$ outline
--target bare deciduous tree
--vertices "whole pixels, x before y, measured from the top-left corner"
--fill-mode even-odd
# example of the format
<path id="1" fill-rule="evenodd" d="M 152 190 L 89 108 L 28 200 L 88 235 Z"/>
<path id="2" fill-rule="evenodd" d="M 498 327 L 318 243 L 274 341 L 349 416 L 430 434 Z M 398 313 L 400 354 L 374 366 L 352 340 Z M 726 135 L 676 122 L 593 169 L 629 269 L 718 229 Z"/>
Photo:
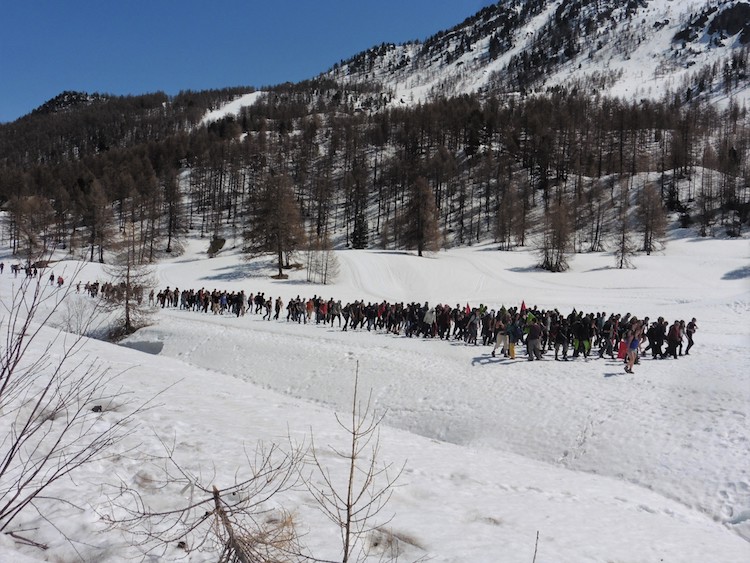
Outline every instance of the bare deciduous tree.
<path id="1" fill-rule="evenodd" d="M 161 557 L 176 547 L 188 553 L 207 552 L 219 554 L 219 562 L 297 561 L 303 559 L 301 546 L 293 516 L 280 505 L 280 494 L 296 486 L 304 453 L 301 447 L 292 447 L 285 453 L 278 445 L 258 443 L 254 453 L 245 452 L 250 476 L 223 488 L 205 484 L 216 481 L 217 476 L 196 475 L 183 467 L 175 458 L 174 446 L 164 444 L 166 456 L 153 460 L 153 471 L 146 471 L 148 486 L 139 488 L 124 483 L 112 498 L 109 513 L 101 515 L 113 527 L 123 528 L 132 534 L 136 546 L 147 556 Z M 174 509 L 156 510 L 150 504 L 148 490 L 158 490 L 161 503 L 167 494 L 173 498 Z"/>
<path id="2" fill-rule="evenodd" d="M 10 303 L 4 304 L 0 327 L 5 336 L 0 346 L 0 431 L 4 437 L 0 443 L 0 531 L 20 538 L 12 529 L 13 523 L 22 515 L 36 511 L 45 518 L 43 507 L 49 502 L 74 503 L 77 499 L 59 497 L 53 486 L 60 480 L 73 474 L 85 465 L 104 457 L 125 437 L 136 429 L 130 423 L 142 409 L 122 410 L 128 405 L 121 390 L 114 387 L 115 376 L 95 362 L 82 357 L 82 337 L 58 331 L 51 338 L 47 332 L 55 330 L 50 325 L 62 303 L 69 298 L 70 289 L 51 286 L 42 283 L 40 277 L 25 279 L 13 294 Z M 108 414 L 116 400 L 121 415 Z M 22 540 L 34 544 L 28 537 Z"/>
<path id="3" fill-rule="evenodd" d="M 147 324 L 153 308 L 144 300 L 144 296 L 155 284 L 151 270 L 147 265 L 140 262 L 136 247 L 136 228 L 134 223 L 128 223 L 126 227 L 112 264 L 105 265 L 104 271 L 111 276 L 114 290 L 107 302 L 108 307 L 120 315 L 112 329 L 110 336 L 115 339 L 129 335 Z"/>
<path id="4" fill-rule="evenodd" d="M 639 229 L 643 236 L 643 244 L 642 249 L 649 256 L 654 249 L 656 241 L 660 238 L 664 236 L 666 228 L 666 220 L 664 214 L 664 210 L 656 187 L 652 184 L 647 184 L 642 188 L 636 211 L 636 217 Z"/>
<path id="5" fill-rule="evenodd" d="M 337 420 L 348 436 L 349 451 L 332 450 L 345 461 L 349 472 L 341 483 L 337 482 L 324 465 L 313 442 L 310 449 L 290 442 L 288 452 L 275 444 L 258 444 L 253 455 L 245 452 L 249 476 L 223 488 L 213 484 L 219 477 L 195 475 L 176 459 L 174 445 L 163 444 L 166 455 L 151 461 L 152 471 L 144 468 L 143 486 L 123 482 L 111 497 L 109 511 L 101 516 L 113 527 L 124 529 L 133 535 L 134 543 L 148 557 L 161 557 L 178 547 L 189 555 L 197 551 L 218 554 L 218 561 L 226 563 L 319 561 L 333 563 L 310 554 L 302 544 L 293 514 L 283 506 L 285 492 L 301 488 L 309 490 L 321 509 L 341 531 L 343 551 L 342 562 L 362 560 L 371 546 L 379 543 L 390 545 L 386 560 L 396 559 L 398 549 L 393 547 L 400 537 L 382 528 L 389 520 L 380 516 L 403 469 L 394 472 L 391 464 L 378 465 L 379 443 L 378 427 L 383 417 L 373 415 L 369 400 L 363 409 L 358 402 L 358 369 L 355 378 L 351 423 Z M 167 495 L 174 499 L 174 507 L 160 510 L 152 508 L 151 500 L 163 503 Z M 306 472 L 306 461 L 312 463 L 313 471 L 321 478 L 317 485 Z M 158 491 L 158 499 L 150 497 L 149 491 Z M 364 541 L 369 534 L 371 542 L 368 546 Z"/>
<path id="6" fill-rule="evenodd" d="M 632 258 L 636 253 L 634 244 L 631 239 L 630 232 L 630 221 L 626 210 L 621 212 L 616 224 L 616 244 L 614 252 L 617 268 L 621 269 L 633 267 Z"/>
<path id="7" fill-rule="evenodd" d="M 378 416 L 372 411 L 371 395 L 364 406 L 359 403 L 358 388 L 359 365 L 357 365 L 352 403 L 351 420 L 347 423 L 336 417 L 339 424 L 349 437 L 347 452 L 331 446 L 334 453 L 348 464 L 348 477 L 338 484 L 319 456 L 313 439 L 311 451 L 313 465 L 322 481 L 321 486 L 308 481 L 309 488 L 326 516 L 340 528 L 343 554 L 342 563 L 364 560 L 367 548 L 364 540 L 367 535 L 376 532 L 391 519 L 382 519 L 381 514 L 389 500 L 403 467 L 395 469 L 390 462 L 379 467 L 379 427 L 385 414 Z"/>
<path id="8" fill-rule="evenodd" d="M 568 208 L 561 200 L 551 206 L 550 212 L 545 215 L 545 222 L 539 251 L 541 258 L 540 266 L 547 271 L 560 272 L 568 270 L 567 255 L 570 249 L 572 231 L 570 225 Z"/>
<path id="9" fill-rule="evenodd" d="M 12 216 L 12 224 L 18 228 L 18 238 L 26 259 L 31 263 L 33 256 L 47 252 L 46 248 L 52 227 L 54 223 L 54 210 L 48 200 L 38 196 L 27 196 L 11 200 L 8 207 Z"/>
<path id="10" fill-rule="evenodd" d="M 424 177 L 418 177 L 410 188 L 408 201 L 397 223 L 400 243 L 408 248 L 416 248 L 418 256 L 422 256 L 424 251 L 437 251 L 440 247 L 442 239 L 438 224 L 437 210 L 433 191 Z"/>
<path id="11" fill-rule="evenodd" d="M 334 281 L 339 273 L 339 263 L 336 254 L 331 245 L 329 238 L 325 232 L 321 237 L 319 237 L 312 243 L 307 251 L 307 281 L 310 282 L 326 284 Z"/>

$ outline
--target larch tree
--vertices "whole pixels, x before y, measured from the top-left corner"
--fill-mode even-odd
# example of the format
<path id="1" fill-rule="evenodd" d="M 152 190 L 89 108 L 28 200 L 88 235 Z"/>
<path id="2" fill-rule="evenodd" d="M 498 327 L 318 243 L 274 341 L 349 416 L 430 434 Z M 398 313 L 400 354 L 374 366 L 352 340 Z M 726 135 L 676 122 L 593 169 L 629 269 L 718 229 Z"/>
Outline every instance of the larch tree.
<path id="1" fill-rule="evenodd" d="M 144 295 L 156 285 L 152 269 L 144 263 L 139 252 L 138 243 L 141 236 L 135 222 L 130 222 L 125 225 L 122 234 L 122 238 L 113 247 L 115 252 L 112 263 L 104 266 L 105 273 L 111 276 L 113 291 L 109 293 L 107 308 L 117 312 L 118 318 L 111 330 L 110 335 L 113 339 L 124 337 L 149 324 L 149 319 L 153 311 L 151 306 L 144 299 Z"/>
<path id="2" fill-rule="evenodd" d="M 90 261 L 94 262 L 95 249 L 98 245 L 99 253 L 99 262 L 104 263 L 104 247 L 111 240 L 112 218 L 105 192 L 100 182 L 95 178 L 88 180 L 79 180 L 84 182 L 84 200 L 85 204 L 83 221 L 89 229 Z"/>
<path id="3" fill-rule="evenodd" d="M 510 184 L 506 184 L 503 189 L 497 209 L 495 217 L 495 235 L 496 239 L 499 243 L 499 250 L 511 250 L 513 243 L 513 238 L 517 228 L 518 217 L 519 213 L 518 196 L 514 185 Z"/>
<path id="4" fill-rule="evenodd" d="M 653 184 L 647 184 L 642 188 L 636 210 L 636 219 L 638 227 L 643 237 L 643 244 L 642 249 L 648 256 L 653 252 L 655 240 L 664 236 L 666 228 L 666 221 L 662 204 L 659 194 L 656 188 Z"/>
<path id="5" fill-rule="evenodd" d="M 541 258 L 540 266 L 546 270 L 554 272 L 561 272 L 568 269 L 567 256 L 571 246 L 571 230 L 568 207 L 563 200 L 559 200 L 551 205 L 550 210 L 545 216 L 545 222 L 539 251 Z"/>
<path id="6" fill-rule="evenodd" d="M 340 270 L 340 266 L 335 252 L 332 245 L 328 232 L 324 232 L 321 236 L 310 235 L 308 249 L 306 254 L 307 282 L 327 284 L 335 280 Z"/>
<path id="7" fill-rule="evenodd" d="M 619 183 L 621 188 L 620 205 L 616 220 L 616 228 L 614 229 L 615 241 L 615 247 L 614 254 L 618 270 L 633 267 L 632 258 L 636 253 L 635 247 L 631 239 L 632 217 L 630 212 L 628 179 L 624 179 Z"/>
<path id="8" fill-rule="evenodd" d="M 251 254 L 272 254 L 277 257 L 278 277 L 284 278 L 283 268 L 285 264 L 285 258 L 304 247 L 306 238 L 299 207 L 293 193 L 290 177 L 284 175 L 275 175 L 269 177 L 265 185 L 259 189 L 256 196 L 252 198 L 248 222 L 244 234 L 245 250 Z"/>
<path id="9" fill-rule="evenodd" d="M 419 257 L 423 256 L 423 251 L 438 251 L 442 239 L 438 224 L 438 217 L 434 194 L 426 179 L 420 176 L 410 187 L 408 200 L 402 211 L 398 224 L 401 244 L 407 248 L 416 248 Z"/>
<path id="10" fill-rule="evenodd" d="M 12 216 L 12 224 L 16 226 L 20 245 L 29 264 L 37 254 L 46 252 L 48 240 L 55 218 L 54 209 L 48 200 L 37 196 L 27 196 L 11 200 L 8 206 Z"/>
<path id="11" fill-rule="evenodd" d="M 183 220 L 183 216 L 181 204 L 181 194 L 180 190 L 179 179 L 176 173 L 172 168 L 165 172 L 163 180 L 164 202 L 166 215 L 167 231 L 167 238 L 166 253 L 172 253 L 172 244 L 177 232 L 182 226 Z"/>

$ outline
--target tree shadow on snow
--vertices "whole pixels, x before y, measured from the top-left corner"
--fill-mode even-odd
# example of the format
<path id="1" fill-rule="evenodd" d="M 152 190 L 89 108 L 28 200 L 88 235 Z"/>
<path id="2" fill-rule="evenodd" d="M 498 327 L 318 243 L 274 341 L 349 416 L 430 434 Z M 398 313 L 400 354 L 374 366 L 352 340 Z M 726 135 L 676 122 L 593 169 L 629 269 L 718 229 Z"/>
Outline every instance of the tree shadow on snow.
<path id="1" fill-rule="evenodd" d="M 255 261 L 253 262 L 232 264 L 225 267 L 216 269 L 212 275 L 203 276 L 201 280 L 223 282 L 234 281 L 238 281 L 249 278 L 254 278 L 269 277 L 277 273 L 278 269 L 274 260 L 270 260 L 262 262 Z"/>
<path id="2" fill-rule="evenodd" d="M 119 345 L 142 352 L 154 355 L 159 355 L 162 351 L 164 346 L 164 342 L 146 341 L 124 341 Z"/>
<path id="3" fill-rule="evenodd" d="M 725 273 L 722 277 L 723 280 L 737 280 L 744 279 L 750 277 L 750 266 L 745 266 Z"/>
<path id="4" fill-rule="evenodd" d="M 529 266 L 523 267 L 518 267 L 508 268 L 507 271 L 518 273 L 541 272 L 545 270 L 541 269 L 537 264 Z"/>
<path id="5" fill-rule="evenodd" d="M 601 267 L 593 268 L 585 271 L 588 273 L 590 272 L 607 271 L 615 270 L 618 268 L 615 266 L 603 266 Z"/>

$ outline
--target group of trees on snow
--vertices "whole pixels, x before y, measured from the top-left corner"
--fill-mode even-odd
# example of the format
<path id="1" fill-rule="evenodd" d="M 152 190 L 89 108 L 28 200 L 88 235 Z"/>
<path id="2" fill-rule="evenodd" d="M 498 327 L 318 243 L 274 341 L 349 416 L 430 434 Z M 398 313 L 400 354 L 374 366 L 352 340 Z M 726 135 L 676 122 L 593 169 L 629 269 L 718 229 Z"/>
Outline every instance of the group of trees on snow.
<path id="1" fill-rule="evenodd" d="M 270 253 L 278 258 L 279 274 L 299 250 L 337 247 L 410 249 L 419 252 L 494 240 L 503 251 L 526 245 L 540 248 L 542 267 L 562 271 L 571 252 L 614 250 L 622 267 L 634 252 L 658 250 L 669 214 L 703 236 L 740 236 L 750 218 L 750 191 L 748 180 L 748 122 L 746 109 L 730 102 L 724 110 L 695 100 L 629 101 L 558 91 L 526 98 L 467 95 L 400 108 L 365 111 L 362 102 L 378 94 L 364 85 L 350 91 L 327 79 L 277 87 L 240 113 L 203 125 L 202 115 L 240 92 L 186 93 L 171 99 L 159 94 L 135 98 L 73 97 L 0 128 L 0 202 L 9 215 L 1 238 L 23 260 L 53 246 L 99 261 L 126 237 L 135 260 L 150 263 L 188 232 L 198 233 L 209 241 L 230 241 L 251 253 Z"/>

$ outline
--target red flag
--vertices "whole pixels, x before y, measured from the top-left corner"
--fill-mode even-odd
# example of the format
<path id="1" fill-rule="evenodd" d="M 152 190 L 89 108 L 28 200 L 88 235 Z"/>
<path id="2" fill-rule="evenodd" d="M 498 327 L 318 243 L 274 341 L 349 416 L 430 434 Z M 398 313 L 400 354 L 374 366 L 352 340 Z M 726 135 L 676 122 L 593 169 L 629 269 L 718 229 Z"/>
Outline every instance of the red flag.
<path id="1" fill-rule="evenodd" d="M 526 310 L 525 300 L 522 300 L 522 303 L 520 308 L 520 312 L 523 314 Z"/>

